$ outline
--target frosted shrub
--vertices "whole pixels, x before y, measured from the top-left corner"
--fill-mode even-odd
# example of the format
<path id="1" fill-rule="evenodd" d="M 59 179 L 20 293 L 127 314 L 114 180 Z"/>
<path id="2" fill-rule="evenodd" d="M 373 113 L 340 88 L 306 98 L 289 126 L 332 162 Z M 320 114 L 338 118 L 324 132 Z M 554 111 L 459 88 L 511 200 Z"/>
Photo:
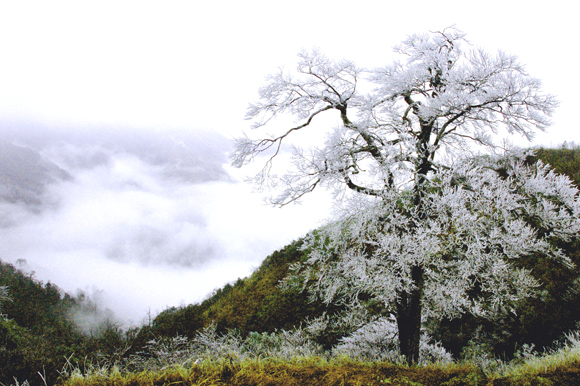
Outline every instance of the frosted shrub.
<path id="1" fill-rule="evenodd" d="M 186 366 L 206 360 L 216 360 L 224 358 L 234 358 L 239 356 L 242 350 L 243 339 L 235 331 L 231 331 L 226 334 L 217 334 L 215 323 L 197 332 L 199 333 L 192 339 L 182 336 L 149 341 L 142 352 L 132 356 L 125 367 L 130 371 L 152 371 L 166 368 L 172 366 Z"/>
<path id="2" fill-rule="evenodd" d="M 536 374 L 544 374 L 551 371 L 562 371 L 562 369 L 571 369 L 575 368 L 580 360 L 580 331 L 574 331 L 564 335 L 564 339 L 556 341 L 551 349 L 547 349 L 542 353 L 535 352 L 533 345 L 524 344 L 516 353 L 515 358 L 510 362 L 502 366 L 496 373 L 500 373 L 503 377 L 511 377 L 515 378 L 523 375 Z"/>
<path id="3" fill-rule="evenodd" d="M 249 357 L 256 358 L 273 358 L 290 359 L 294 357 L 316 356 L 324 354 L 321 346 L 312 341 L 308 333 L 302 329 L 298 329 L 293 331 L 287 331 L 283 330 L 275 333 L 250 333 L 244 343 L 244 354 Z"/>
<path id="4" fill-rule="evenodd" d="M 393 319 L 381 318 L 360 328 L 348 336 L 341 339 L 341 343 L 334 348 L 333 355 L 346 355 L 355 358 L 384 361 L 399 362 L 404 359 L 400 353 L 398 341 L 398 331 L 396 323 Z M 423 332 L 420 342 L 420 352 L 419 363 L 446 362 L 451 362 L 453 357 L 437 342 L 432 344 L 427 334 Z"/>
<path id="5" fill-rule="evenodd" d="M 580 349 L 580 330 L 576 331 L 566 334 L 566 343 L 567 347 L 569 347 L 573 349 Z"/>
<path id="6" fill-rule="evenodd" d="M 202 330 L 191 342 L 192 353 L 199 360 L 218 360 L 224 358 L 234 359 L 277 358 L 290 359 L 294 357 L 319 355 L 323 353 L 322 347 L 314 342 L 303 328 L 292 331 L 282 331 L 271 333 L 266 333 L 251 332 L 246 339 L 242 339 L 240 335 L 231 330 L 226 334 L 217 334 L 214 324 Z"/>
<path id="7" fill-rule="evenodd" d="M 226 360 L 235 361 L 250 359 L 281 359 L 288 360 L 301 357 L 344 356 L 366 360 L 376 360 L 400 362 L 404 359 L 399 352 L 396 323 L 390 319 L 378 319 L 358 329 L 348 336 L 342 339 L 339 345 L 333 349 L 331 353 L 326 353 L 320 345 L 314 341 L 313 336 L 307 329 L 301 328 L 291 331 L 284 330 L 271 333 L 252 332 L 244 339 L 234 329 L 220 335 L 216 330 L 217 325 L 213 324 L 201 330 L 191 339 L 181 336 L 169 339 L 153 340 L 148 343 L 144 351 L 135 355 L 125 364 L 124 369 L 135 372 L 160 370 L 173 366 L 187 367 L 202 362 L 210 362 Z M 445 362 L 452 361 L 451 357 L 439 343 L 430 343 L 427 335 L 423 334 L 421 340 L 420 363 Z"/>
<path id="8" fill-rule="evenodd" d="M 453 361 L 452 355 L 446 351 L 440 342 L 433 341 L 426 333 L 423 333 L 421 337 L 420 344 L 420 363 L 424 364 L 436 362 L 448 363 Z"/>
<path id="9" fill-rule="evenodd" d="M 225 334 L 218 334 L 216 330 L 217 327 L 214 323 L 200 331 L 197 334 L 191 341 L 192 350 L 197 360 L 217 360 L 223 358 L 229 358 L 231 359 L 240 358 L 243 350 L 243 340 L 239 334 L 235 330 L 230 330 Z"/>
<path id="10" fill-rule="evenodd" d="M 532 344 L 531 345 L 526 343 L 522 345 L 520 349 L 517 350 L 514 354 L 514 359 L 513 361 L 517 362 L 524 363 L 529 360 L 534 358 L 538 355 L 535 351 L 535 346 L 536 345 Z"/>
<path id="11" fill-rule="evenodd" d="M 324 340 L 328 333 L 338 334 L 344 336 L 348 335 L 357 330 L 374 319 L 362 305 L 358 307 L 351 307 L 331 315 L 324 312 L 318 317 L 311 319 L 306 319 L 304 330 L 308 335 L 312 339 L 317 341 Z"/>
<path id="12" fill-rule="evenodd" d="M 333 354 L 337 355 L 344 354 L 351 357 L 372 360 L 386 360 L 395 362 L 399 361 L 400 357 L 397 340 L 397 329 L 392 320 L 384 319 L 380 319 L 376 321 L 369 323 L 355 331 L 350 335 L 341 339 L 341 343 L 335 347 Z"/>
<path id="13" fill-rule="evenodd" d="M 272 353 L 277 352 L 282 344 L 282 338 L 280 335 L 264 333 L 251 332 L 246 339 L 244 343 L 244 354 L 248 355 L 248 356 L 265 357 L 271 356 Z"/>
<path id="14" fill-rule="evenodd" d="M 272 358 L 290 359 L 296 357 L 323 355 L 323 348 L 314 342 L 306 331 L 300 328 L 294 331 L 281 331 L 273 333 L 263 333 L 251 332 L 245 340 L 235 330 L 231 330 L 224 334 L 219 334 L 216 330 L 216 325 L 212 324 L 198 332 L 196 336 L 189 340 L 185 337 L 177 337 L 170 339 L 149 342 L 145 351 L 133 358 L 133 368 L 150 369 L 158 369 L 174 365 L 186 365 L 203 361 L 236 360 Z"/>
<path id="15" fill-rule="evenodd" d="M 176 365 L 186 366 L 192 360 L 193 356 L 193 349 L 188 338 L 180 335 L 175 337 L 149 341 L 145 347 L 144 351 L 140 352 L 136 355 L 132 355 L 125 367 L 130 371 L 153 371 Z"/>

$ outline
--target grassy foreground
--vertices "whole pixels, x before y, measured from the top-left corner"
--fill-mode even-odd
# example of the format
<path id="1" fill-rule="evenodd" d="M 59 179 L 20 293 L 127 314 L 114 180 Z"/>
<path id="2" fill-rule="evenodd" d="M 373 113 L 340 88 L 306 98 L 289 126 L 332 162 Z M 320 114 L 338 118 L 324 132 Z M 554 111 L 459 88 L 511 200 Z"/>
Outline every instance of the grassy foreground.
<path id="1" fill-rule="evenodd" d="M 450 386 L 475 385 L 580 385 L 580 359 L 571 360 L 568 358 L 562 362 L 536 360 L 516 366 L 510 367 L 494 374 L 486 374 L 479 368 L 472 365 L 446 364 L 411 367 L 387 363 L 370 363 L 345 359 L 328 360 L 317 358 L 289 360 L 247 360 L 240 362 L 220 361 L 188 366 L 173 366 L 162 370 L 134 373 L 122 373 L 118 369 L 100 370 L 96 369 L 90 374 L 73 373 L 62 385 L 69 386 L 100 386 L 104 385 L 119 386 L 187 385 L 214 386 L 222 385 L 241 386 L 276 386 L 305 385 L 335 386 L 342 385 L 362 386 L 373 385 L 402 385 L 427 386 L 446 385 Z"/>

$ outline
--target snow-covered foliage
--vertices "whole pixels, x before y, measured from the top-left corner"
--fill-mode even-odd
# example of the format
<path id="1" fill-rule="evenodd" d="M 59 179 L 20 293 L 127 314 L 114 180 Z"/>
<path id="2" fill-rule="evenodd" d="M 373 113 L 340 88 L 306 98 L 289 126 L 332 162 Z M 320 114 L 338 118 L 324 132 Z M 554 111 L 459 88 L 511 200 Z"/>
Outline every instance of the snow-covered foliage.
<path id="1" fill-rule="evenodd" d="M 242 359 L 253 358 L 280 358 L 289 359 L 295 357 L 313 356 L 322 354 L 322 348 L 313 342 L 305 331 L 301 329 L 290 331 L 283 330 L 275 333 L 262 333 L 252 332 L 246 338 L 242 338 L 233 331 L 223 334 L 217 334 L 214 324 L 200 331 L 191 343 L 197 358 L 205 360 L 218 360 L 222 358 Z"/>
<path id="2" fill-rule="evenodd" d="M 373 360 L 386 360 L 398 363 L 402 358 L 398 348 L 396 323 L 391 319 L 375 319 L 371 322 L 363 325 L 347 336 L 341 339 L 340 343 L 330 351 L 326 352 L 315 341 L 317 331 L 311 331 L 307 328 L 301 328 L 291 331 L 280 331 L 272 333 L 251 332 L 247 337 L 243 338 L 233 330 L 223 334 L 216 333 L 216 325 L 211 325 L 199 331 L 196 336 L 190 339 L 180 336 L 169 339 L 154 340 L 149 342 L 145 350 L 132 358 L 130 362 L 133 369 L 144 369 L 153 370 L 175 365 L 185 366 L 206 361 L 219 361 L 223 360 L 238 361 L 250 359 L 290 359 L 314 357 L 342 357 L 347 356 L 354 359 Z M 420 357 L 422 362 L 427 363 L 452 361 L 450 354 L 436 342 L 432 342 L 425 332 L 421 339 Z M 336 321 L 326 319 L 323 323 L 332 323 Z"/>
<path id="3" fill-rule="evenodd" d="M 315 343 L 307 332 L 301 329 L 290 331 L 285 330 L 275 333 L 258 333 L 254 332 L 249 334 L 244 343 L 244 351 L 254 358 L 278 358 L 289 359 L 298 357 L 323 356 L 323 350 L 321 346 Z"/>
<path id="4" fill-rule="evenodd" d="M 539 80 L 529 76 L 515 57 L 501 52 L 493 56 L 467 44 L 463 33 L 451 27 L 441 32 L 411 36 L 394 50 L 401 59 L 379 69 L 363 70 L 350 61 L 332 61 L 318 52 L 302 52 L 294 75 L 283 71 L 268 78 L 267 84 L 260 91 L 260 101 L 250 106 L 247 117 L 253 121 L 258 137 L 238 139 L 232 164 L 241 167 L 262 154 L 268 156 L 264 167 L 254 180 L 261 186 L 274 186 L 279 193 L 271 201 L 279 206 L 296 201 L 322 184 L 334 189 L 342 205 L 336 221 L 311 235 L 306 246 L 312 251 L 307 263 L 293 267 L 294 275 L 286 284 L 302 284 L 322 300 L 352 307 L 365 307 L 361 302 L 380 302 L 397 321 L 400 349 L 410 363 L 418 361 L 421 320 L 425 317 L 455 317 L 464 312 L 485 316 L 512 309 L 511 303 L 532 295 L 539 284 L 521 259 L 536 254 L 547 255 L 569 266 L 571 262 L 557 246 L 556 241 L 571 241 L 580 235 L 577 191 L 566 178 L 556 176 L 544 165 L 526 166 L 518 155 L 473 159 L 475 149 L 497 148 L 499 130 L 532 139 L 535 129 L 544 130 L 557 103 L 554 97 L 541 91 Z M 290 136 L 313 129 L 320 116 L 335 113 L 341 124 L 327 132 L 326 140 L 306 148 L 293 146 L 294 167 L 282 174 L 273 172 L 273 162 Z M 298 122 L 282 131 L 276 117 L 291 114 Z M 262 132 L 265 127 L 279 130 L 273 135 Z"/>
<path id="5" fill-rule="evenodd" d="M 479 161 L 467 160 L 433 174 L 423 200 L 422 212 L 418 213 L 409 191 L 391 192 L 392 197 L 384 201 L 356 195 L 344 208 L 343 216 L 337 221 L 309 235 L 304 247 L 311 250 L 309 259 L 292 267 L 293 275 L 286 279 L 287 283 L 307 285 L 313 294 L 328 302 L 350 305 L 358 304 L 361 293 L 383 303 L 388 311 L 394 312 L 399 293 L 410 291 L 418 285 L 411 280 L 410 267 L 421 266 L 425 272 L 423 287 L 423 316 L 428 317 L 455 317 L 466 312 L 481 316 L 511 310 L 510 303 L 532 295 L 540 284 L 519 260 L 534 254 L 548 255 L 567 265 L 573 264 L 554 242 L 560 240 L 568 241 L 580 235 L 580 203 L 577 190 L 567 177 L 555 174 L 542 164 L 527 166 L 520 160 L 493 159 L 489 157 Z"/>
<path id="6" fill-rule="evenodd" d="M 191 339 L 181 336 L 170 339 L 154 340 L 149 342 L 145 351 L 135 356 L 131 361 L 134 368 L 153 370 L 175 365 L 185 366 L 189 364 L 205 361 L 216 361 L 227 360 L 236 361 L 248 359 L 263 359 L 267 358 L 288 359 L 300 357 L 323 356 L 324 352 L 321 346 L 317 344 L 311 339 L 311 335 L 303 329 L 298 329 L 291 331 L 280 331 L 272 333 L 261 333 L 253 332 L 243 339 L 234 329 L 220 335 L 216 330 L 217 325 L 213 324 L 201 330 Z"/>
<path id="7" fill-rule="evenodd" d="M 269 77 L 265 86 L 260 89 L 260 101 L 250 106 L 247 116 L 257 131 L 269 125 L 280 130 L 273 121 L 277 116 L 292 115 L 297 121 L 297 125 L 284 130 L 279 135 L 259 134 L 257 139 L 246 136 L 237 140 L 233 164 L 238 167 L 246 164 L 262 153 L 272 157 L 279 153 L 283 142 L 296 132 L 310 129 L 321 115 L 338 113 L 342 124 L 328 131 L 326 142 L 306 148 L 294 147 L 294 168 L 279 176 L 270 175 L 273 157 L 255 180 L 260 184 L 274 183 L 281 193 L 272 199 L 275 204 L 283 204 L 298 199 L 319 185 L 325 184 L 339 188 L 345 186 L 362 193 L 380 195 L 386 188 L 414 181 L 417 169 L 423 161 L 435 162 L 434 154 L 443 151 L 462 152 L 471 144 L 495 145 L 494 135 L 502 128 L 529 138 L 533 137 L 534 129 L 544 129 L 549 123 L 549 116 L 557 104 L 554 97 L 541 92 L 540 81 L 527 75 L 523 67 L 515 57 L 502 53 L 491 55 L 477 49 L 464 49 L 465 41 L 464 34 L 454 28 L 437 33 L 411 36 L 394 50 L 402 60 L 375 70 L 362 70 L 350 61 L 332 61 L 317 51 L 301 53 L 295 74 L 282 71 Z M 361 92 L 374 88 L 369 94 Z M 371 84 L 361 88 L 360 83 Z"/>
<path id="8" fill-rule="evenodd" d="M 341 343 L 333 349 L 333 355 L 346 355 L 352 358 L 360 358 L 366 360 L 378 360 L 383 361 L 398 362 L 403 359 L 400 352 L 397 336 L 398 331 L 395 319 L 381 318 L 368 323 L 358 329 L 348 336 L 341 339 Z M 420 342 L 420 363 L 448 362 L 452 362 L 452 357 L 438 342 L 432 342 L 427 334 L 423 332 Z"/>

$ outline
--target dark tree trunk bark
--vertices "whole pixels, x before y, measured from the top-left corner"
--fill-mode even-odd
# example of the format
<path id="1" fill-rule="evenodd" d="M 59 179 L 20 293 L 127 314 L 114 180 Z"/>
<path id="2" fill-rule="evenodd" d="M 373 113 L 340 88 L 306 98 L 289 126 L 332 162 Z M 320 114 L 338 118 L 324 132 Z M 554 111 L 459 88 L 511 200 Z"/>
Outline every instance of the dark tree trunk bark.
<path id="1" fill-rule="evenodd" d="M 409 293 L 401 293 L 397 305 L 397 316 L 396 316 L 399 334 L 399 339 L 400 351 L 409 365 L 416 364 L 419 360 L 419 348 L 421 329 L 421 301 L 423 289 L 423 269 L 415 265 L 412 269 L 411 275 L 416 288 Z"/>
<path id="2" fill-rule="evenodd" d="M 398 293 L 399 297 L 397 305 L 397 314 L 396 318 L 399 332 L 400 353 L 405 356 L 406 361 L 410 365 L 418 363 L 419 359 L 419 349 L 421 329 L 421 302 L 424 288 L 424 269 L 419 265 L 414 265 L 411 269 L 411 278 L 414 288 L 408 293 Z M 427 175 L 431 168 L 429 142 L 433 126 L 430 123 L 422 122 L 421 129 L 421 133 L 418 138 L 417 151 L 418 157 L 416 167 L 416 184 L 414 188 L 414 204 L 420 219 L 426 218 L 426 214 L 423 211 L 424 186 L 427 179 Z"/>

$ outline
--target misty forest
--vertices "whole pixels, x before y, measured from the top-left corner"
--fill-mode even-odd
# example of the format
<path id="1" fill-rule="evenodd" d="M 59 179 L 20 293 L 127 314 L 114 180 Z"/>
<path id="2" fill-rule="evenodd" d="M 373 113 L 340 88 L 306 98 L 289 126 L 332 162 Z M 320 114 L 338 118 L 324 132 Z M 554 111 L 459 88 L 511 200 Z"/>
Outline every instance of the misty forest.
<path id="1" fill-rule="evenodd" d="M 471 45 L 460 30 L 450 29 L 411 36 L 394 49 L 395 61 L 377 69 L 358 68 L 355 62 L 330 59 L 317 50 L 300 52 L 295 68 L 270 74 L 246 112 L 253 129 L 237 138 L 232 148 L 210 132 L 191 140 L 129 140 L 119 133 L 89 151 L 81 146 L 85 138 L 66 139 L 55 133 L 52 147 L 40 146 L 48 140 L 8 133 L 0 143 L 0 196 L 2 243 L 0 259 L 0 385 L 202 384 L 207 385 L 483 385 L 580 384 L 580 195 L 580 148 L 569 142 L 555 148 L 517 147 L 510 140 L 534 138 L 534 132 L 546 130 L 558 103 L 513 55 L 486 52 Z M 189 227 L 156 227 L 153 216 L 149 225 L 131 233 L 124 217 L 107 233 L 106 258 L 113 262 L 138 263 L 152 267 L 200 269 L 210 260 L 219 259 L 231 239 L 211 234 L 204 212 L 184 203 L 200 183 L 228 184 L 228 171 L 222 166 L 229 156 L 232 167 L 257 171 L 249 181 L 266 195 L 273 206 L 288 207 L 322 190 L 335 200 L 328 222 L 266 257 L 251 274 L 220 287 L 198 302 L 168 308 L 129 327 L 86 291 L 66 292 L 56 283 L 39 279 L 27 260 L 8 254 L 31 249 L 12 240 L 39 216 L 54 215 L 61 204 L 56 186 L 71 190 L 79 177 L 100 184 L 163 190 L 144 175 L 122 182 L 99 177 L 98 171 L 112 166 L 120 153 L 131 166 L 144 159 L 179 205 L 157 200 L 149 210 L 173 211 L 187 218 Z M 91 250 L 71 242 L 70 250 Z M 185 241 L 196 236 L 195 248 Z"/>

